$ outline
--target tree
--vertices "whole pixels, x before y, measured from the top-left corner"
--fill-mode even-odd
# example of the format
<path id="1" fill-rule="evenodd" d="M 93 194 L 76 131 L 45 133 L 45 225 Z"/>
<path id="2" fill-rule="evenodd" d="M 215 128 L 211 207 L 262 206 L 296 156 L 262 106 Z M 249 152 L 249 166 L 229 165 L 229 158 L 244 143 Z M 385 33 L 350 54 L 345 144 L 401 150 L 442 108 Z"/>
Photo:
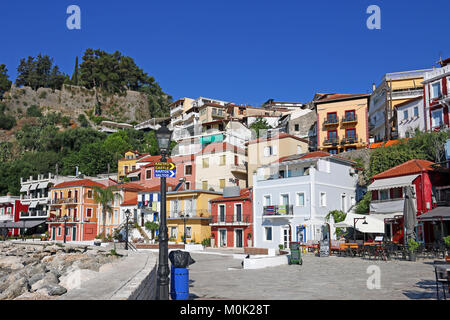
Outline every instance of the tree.
<path id="1" fill-rule="evenodd" d="M 79 66 L 78 60 L 78 56 L 77 55 L 75 62 L 75 67 L 74 72 L 71 79 L 71 84 L 72 84 L 76 86 L 78 86 L 78 72 L 79 74 L 78 70 Z"/>
<path id="2" fill-rule="evenodd" d="M 153 222 L 147 221 L 144 226 L 147 230 L 151 231 L 152 237 L 153 240 L 155 237 L 155 233 L 159 228 L 159 224 L 155 222 Z"/>
<path id="3" fill-rule="evenodd" d="M 8 78 L 7 71 L 8 71 L 5 64 L 0 64 L 0 100 L 3 99 L 4 93 L 10 90 L 12 83 Z"/>
<path id="4" fill-rule="evenodd" d="M 0 129 L 6 130 L 10 130 L 11 129 L 16 125 L 16 122 L 15 117 L 14 117 L 10 115 L 5 115 L 4 113 L 0 113 Z"/>
<path id="5" fill-rule="evenodd" d="M 366 214 L 370 212 L 370 203 L 372 198 L 371 197 L 372 194 L 371 191 L 367 191 L 369 192 L 366 192 L 361 200 L 356 204 L 355 208 L 355 212 L 358 214 Z"/>
<path id="6" fill-rule="evenodd" d="M 347 214 L 342 211 L 338 210 L 331 210 L 325 217 L 326 221 L 330 221 L 331 217 L 333 217 L 335 223 L 341 222 L 345 220 Z M 336 228 L 336 229 L 335 233 L 337 237 L 339 237 L 343 234 L 345 233 L 342 228 Z"/>
<path id="7" fill-rule="evenodd" d="M 16 86 L 28 86 L 35 90 L 39 88 L 44 88 L 61 89 L 65 79 L 65 75 L 59 71 L 59 67 L 57 65 L 53 65 L 53 59 L 47 55 L 43 55 L 40 53 L 36 58 L 31 56 L 26 59 L 25 58 L 21 59 L 17 71 Z"/>
<path id="8" fill-rule="evenodd" d="M 256 133 L 256 138 L 259 138 L 261 133 L 260 130 L 266 130 L 270 128 L 269 124 L 267 123 L 266 119 L 262 118 L 263 117 L 258 117 L 257 120 L 250 125 L 250 129 L 255 131 Z"/>
<path id="9" fill-rule="evenodd" d="M 113 209 L 112 208 L 112 203 L 115 197 L 114 191 L 118 189 L 114 186 L 104 188 L 97 186 L 93 186 L 93 195 L 95 202 L 101 206 L 102 214 L 103 229 L 102 233 L 103 237 L 103 240 L 105 240 L 106 232 L 106 213 L 112 213 Z"/>

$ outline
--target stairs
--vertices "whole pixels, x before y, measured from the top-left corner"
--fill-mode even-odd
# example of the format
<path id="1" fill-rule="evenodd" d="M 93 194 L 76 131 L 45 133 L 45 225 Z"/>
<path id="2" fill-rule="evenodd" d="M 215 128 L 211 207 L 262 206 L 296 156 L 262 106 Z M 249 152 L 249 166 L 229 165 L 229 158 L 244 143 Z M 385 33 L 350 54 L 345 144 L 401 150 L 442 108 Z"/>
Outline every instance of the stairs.
<path id="1" fill-rule="evenodd" d="M 145 231 L 138 225 L 136 225 L 137 228 L 139 232 L 144 238 L 146 242 L 150 242 L 150 239 Z"/>

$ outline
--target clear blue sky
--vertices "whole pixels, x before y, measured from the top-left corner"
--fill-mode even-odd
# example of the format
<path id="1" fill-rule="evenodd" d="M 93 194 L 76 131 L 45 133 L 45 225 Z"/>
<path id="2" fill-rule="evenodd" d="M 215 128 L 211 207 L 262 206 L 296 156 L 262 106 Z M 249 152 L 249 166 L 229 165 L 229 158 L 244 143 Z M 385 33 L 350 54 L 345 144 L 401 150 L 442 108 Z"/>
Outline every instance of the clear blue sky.
<path id="1" fill-rule="evenodd" d="M 419 0 L 388 0 L 314 0 L 271 1 L 261 0 L 174 0 L 170 1 L 142 0 L 115 1 L 59 0 L 23 1 L 3 0 L 0 5 L 0 27 L 1 33 L 0 62 L 7 65 L 11 79 L 15 79 L 20 58 L 41 53 L 50 55 L 65 73 L 72 73 L 76 56 L 81 57 L 86 48 L 100 48 L 109 52 L 117 50 L 134 58 L 137 64 L 156 79 L 164 90 L 175 98 L 204 96 L 245 104 L 259 105 L 270 98 L 285 101 L 310 101 L 316 92 L 362 93 L 370 92 L 373 81 L 378 84 L 385 73 L 431 67 L 439 59 L 440 53 L 445 58 L 450 56 L 449 22 L 450 0 Z M 68 30 L 66 26 L 67 8 L 71 3 L 81 7 L 81 30 Z M 366 8 L 373 4 L 381 7 L 381 30 L 368 30 Z"/>

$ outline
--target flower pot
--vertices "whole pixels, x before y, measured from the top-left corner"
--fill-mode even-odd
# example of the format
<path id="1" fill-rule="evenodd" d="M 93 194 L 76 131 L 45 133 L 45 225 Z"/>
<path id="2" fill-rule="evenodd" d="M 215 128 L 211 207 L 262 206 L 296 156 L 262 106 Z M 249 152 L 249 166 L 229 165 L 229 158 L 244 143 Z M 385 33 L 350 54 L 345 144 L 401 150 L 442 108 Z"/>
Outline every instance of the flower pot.
<path id="1" fill-rule="evenodd" d="M 252 241 L 253 240 L 249 239 L 247 241 L 247 247 L 252 247 Z"/>
<path id="2" fill-rule="evenodd" d="M 414 252 L 410 252 L 409 257 L 409 261 L 415 262 L 416 260 L 416 253 Z"/>
<path id="3" fill-rule="evenodd" d="M 215 245 L 215 239 L 213 238 L 210 239 L 210 244 L 213 249 Z"/>

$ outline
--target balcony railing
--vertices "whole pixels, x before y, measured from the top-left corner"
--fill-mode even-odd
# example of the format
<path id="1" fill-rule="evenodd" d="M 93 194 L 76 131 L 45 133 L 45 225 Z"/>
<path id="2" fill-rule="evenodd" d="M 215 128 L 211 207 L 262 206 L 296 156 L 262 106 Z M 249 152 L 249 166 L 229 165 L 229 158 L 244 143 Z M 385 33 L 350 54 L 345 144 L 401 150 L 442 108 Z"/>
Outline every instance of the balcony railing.
<path id="1" fill-rule="evenodd" d="M 77 203 L 78 201 L 78 199 L 76 198 L 66 198 L 62 199 L 51 199 L 51 205 L 66 204 Z"/>
<path id="2" fill-rule="evenodd" d="M 344 137 L 341 141 L 341 145 L 348 144 L 353 144 L 358 143 L 358 137 L 359 136 L 356 135 L 352 136 Z"/>
<path id="3" fill-rule="evenodd" d="M 174 108 L 170 110 L 170 114 L 172 117 L 174 113 L 175 114 L 183 110 L 183 105 L 179 104 L 181 105 L 179 105 Z"/>
<path id="4" fill-rule="evenodd" d="M 226 216 L 218 215 L 212 215 L 210 225 L 247 225 L 251 223 L 251 215 L 246 214 L 236 215 L 236 217 L 233 213 L 233 215 L 224 215 Z"/>
<path id="5" fill-rule="evenodd" d="M 340 138 L 337 137 L 333 138 L 325 139 L 323 144 L 326 145 L 338 145 L 339 141 L 339 139 Z"/>
<path id="6" fill-rule="evenodd" d="M 245 165 L 241 164 L 238 165 L 234 164 L 230 166 L 231 171 L 238 172 L 246 173 L 246 169 Z"/>
<path id="7" fill-rule="evenodd" d="M 325 118 L 324 121 L 323 125 L 324 124 L 326 126 L 330 126 L 339 124 L 339 119 L 337 118 L 332 117 L 330 118 Z"/>
<path id="8" fill-rule="evenodd" d="M 21 212 L 20 215 L 20 217 L 46 217 L 48 216 L 48 212 L 44 210 L 33 210 L 31 211 L 25 212 Z"/>
<path id="9" fill-rule="evenodd" d="M 177 211 L 170 211 L 169 214 L 168 219 L 182 219 L 186 216 L 186 219 L 199 217 L 210 218 L 210 214 L 208 210 L 195 210 L 181 211 L 175 210 Z"/>
<path id="10" fill-rule="evenodd" d="M 357 115 L 347 115 L 342 117 L 342 123 L 344 124 L 357 122 L 358 121 L 357 119 Z"/>
<path id="11" fill-rule="evenodd" d="M 287 216 L 292 216 L 293 214 L 293 205 L 273 205 L 269 206 L 264 206 L 263 209 L 263 216 L 273 216 L 275 217 L 280 216 L 278 217 Z"/>

